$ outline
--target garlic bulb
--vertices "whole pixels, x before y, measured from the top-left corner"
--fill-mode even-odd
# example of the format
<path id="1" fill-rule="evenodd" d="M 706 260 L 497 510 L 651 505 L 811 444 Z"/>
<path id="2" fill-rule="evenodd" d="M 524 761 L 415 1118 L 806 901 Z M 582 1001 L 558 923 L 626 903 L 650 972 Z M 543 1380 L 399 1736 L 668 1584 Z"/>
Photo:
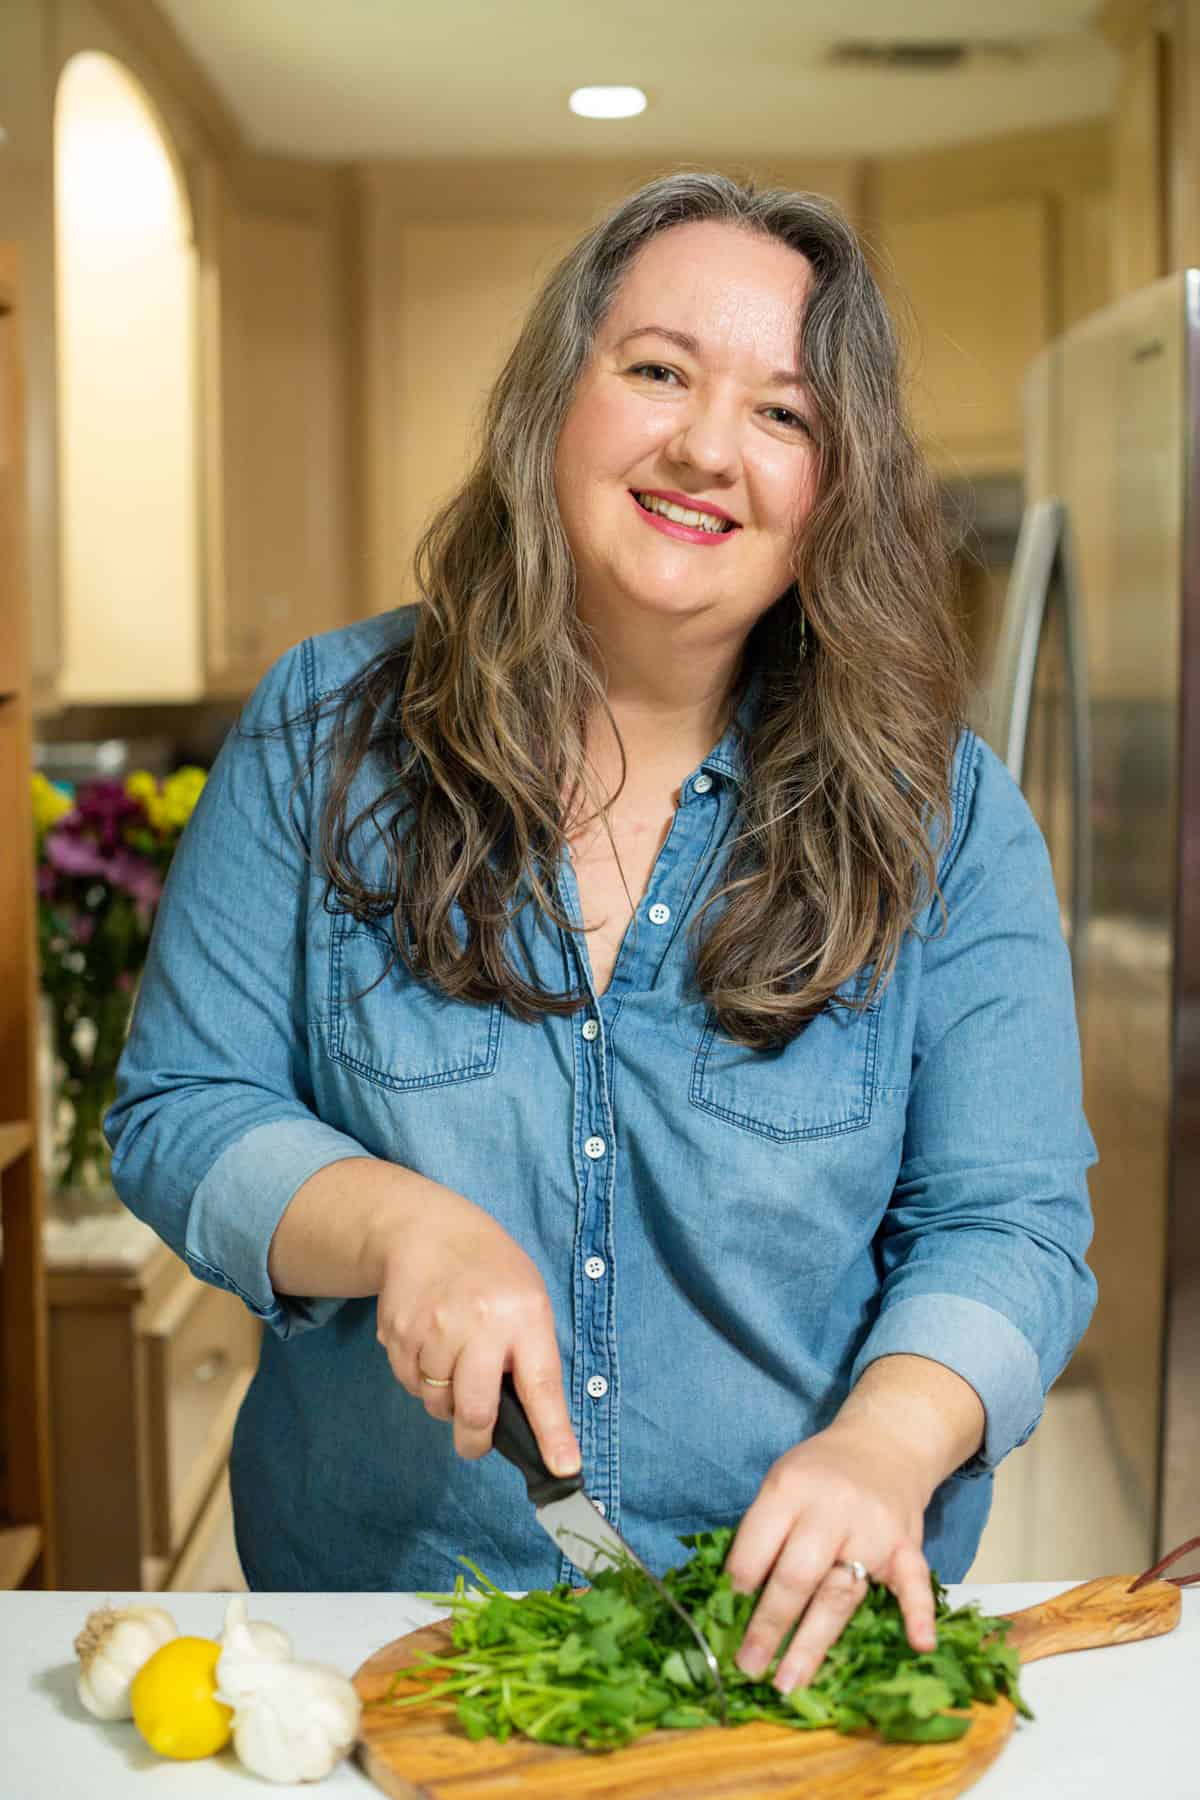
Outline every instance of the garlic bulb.
<path id="1" fill-rule="evenodd" d="M 80 1701 L 91 1714 L 105 1720 L 131 1719 L 130 1687 L 135 1675 L 161 1645 L 178 1635 L 177 1625 L 165 1610 L 155 1607 L 114 1608 L 107 1606 L 90 1612 L 83 1628 L 73 1642 L 81 1663 L 76 1686 Z"/>
<path id="2" fill-rule="evenodd" d="M 227 1617 L 223 1650 L 217 1664 L 216 1700 L 233 1709 L 233 1744 L 238 1757 L 251 1772 L 279 1783 L 321 1779 L 330 1772 L 355 1742 L 361 1707 L 352 1683 L 332 1666 L 309 1662 L 282 1661 L 259 1648 L 245 1622 L 236 1617 Z"/>
<path id="3" fill-rule="evenodd" d="M 232 1624 L 236 1623 L 247 1629 L 260 1655 L 275 1660 L 290 1660 L 293 1656 L 293 1646 L 288 1634 L 280 1627 L 268 1621 L 247 1619 L 247 1602 L 242 1594 L 232 1596 L 227 1609 L 224 1629 L 218 1641 L 224 1646 L 229 1642 L 228 1634 Z"/>

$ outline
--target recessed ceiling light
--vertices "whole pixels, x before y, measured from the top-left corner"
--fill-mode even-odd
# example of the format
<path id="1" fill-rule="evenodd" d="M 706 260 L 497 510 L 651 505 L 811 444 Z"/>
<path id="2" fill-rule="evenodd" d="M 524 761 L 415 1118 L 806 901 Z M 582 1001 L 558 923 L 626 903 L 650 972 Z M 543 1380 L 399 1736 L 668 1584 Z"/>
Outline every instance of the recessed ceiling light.
<path id="1" fill-rule="evenodd" d="M 646 94 L 636 87 L 622 86 L 592 86 L 576 89 L 569 97 L 569 108 L 582 117 L 609 119 L 628 118 L 641 113 L 647 106 Z"/>

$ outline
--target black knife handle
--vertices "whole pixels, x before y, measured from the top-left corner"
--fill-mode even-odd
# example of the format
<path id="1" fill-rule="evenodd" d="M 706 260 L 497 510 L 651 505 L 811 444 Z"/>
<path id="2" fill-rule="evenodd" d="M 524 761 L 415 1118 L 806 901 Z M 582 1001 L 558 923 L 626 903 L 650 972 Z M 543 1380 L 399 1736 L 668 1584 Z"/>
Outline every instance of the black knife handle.
<path id="1" fill-rule="evenodd" d="M 546 1467 L 511 1373 L 505 1372 L 501 1383 L 498 1415 L 493 1434 L 493 1447 L 515 1466 L 525 1479 L 531 1503 L 539 1507 L 564 1498 L 584 1487 L 582 1471 L 569 1476 L 555 1476 Z"/>

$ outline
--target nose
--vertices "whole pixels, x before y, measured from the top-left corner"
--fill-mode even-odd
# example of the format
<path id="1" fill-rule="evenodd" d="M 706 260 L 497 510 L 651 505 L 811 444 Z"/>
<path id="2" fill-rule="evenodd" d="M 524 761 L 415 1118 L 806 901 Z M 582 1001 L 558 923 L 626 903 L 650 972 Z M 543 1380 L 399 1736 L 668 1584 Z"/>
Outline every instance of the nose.
<path id="1" fill-rule="evenodd" d="M 704 472 L 709 477 L 734 477 L 740 461 L 739 424 L 733 399 L 724 401 L 715 396 L 706 398 L 697 392 L 687 414 L 670 447 L 674 461 Z"/>

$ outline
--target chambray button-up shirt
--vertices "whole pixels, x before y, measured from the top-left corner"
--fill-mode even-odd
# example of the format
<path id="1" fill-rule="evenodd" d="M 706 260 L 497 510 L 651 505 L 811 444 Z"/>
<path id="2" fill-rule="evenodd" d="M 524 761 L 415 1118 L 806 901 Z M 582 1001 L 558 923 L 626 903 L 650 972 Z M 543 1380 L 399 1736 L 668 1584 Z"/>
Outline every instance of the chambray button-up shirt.
<path id="1" fill-rule="evenodd" d="M 691 775 L 604 995 L 594 993 L 584 938 L 526 907 L 511 925 L 546 985 L 591 993 L 577 1013 L 523 1024 L 500 1007 L 453 1002 L 397 965 L 383 982 L 393 921 L 362 925 L 340 907 L 309 860 L 329 773 L 320 723 L 257 736 L 335 689 L 414 622 L 408 608 L 303 642 L 272 667 L 224 745 L 170 870 L 107 1125 L 117 1192 L 207 1281 L 236 1293 L 266 1325 L 259 1367 L 237 1421 L 231 1468 L 239 1555 L 253 1589 L 437 1589 L 452 1582 L 464 1552 L 510 1590 L 579 1578 L 537 1526 L 517 1472 L 495 1453 L 471 1463 L 456 1456 L 451 1432 L 397 1384 L 376 1337 L 375 1300 L 277 1295 L 266 1272 L 270 1237 L 298 1186 L 329 1162 L 365 1154 L 419 1170 L 485 1207 L 537 1263 L 553 1302 L 565 1387 L 589 1493 L 657 1570 L 681 1559 L 677 1534 L 739 1521 L 778 1455 L 826 1425 L 868 1363 L 891 1352 L 917 1353 L 953 1368 L 981 1394 L 988 1422 L 981 1452 L 937 1487 L 926 1513 L 924 1551 L 944 1581 L 965 1576 L 987 1516 L 993 1466 L 1029 1434 L 1094 1305 L 1085 1169 L 1095 1154 L 1083 1115 L 1069 967 L 1045 847 L 1019 792 L 993 754 L 967 733 L 955 755 L 953 825 L 938 853 L 948 924 L 933 904 L 906 939 L 892 983 L 866 1011 L 828 1010 L 780 1052 L 751 1052 L 724 1039 L 694 986 L 688 931 L 737 830 L 741 768 L 733 730 Z M 578 891 L 568 855 L 557 873 L 564 915 L 581 926 Z M 351 791 L 349 817 L 379 789 L 368 766 Z M 374 878 L 385 869 L 379 841 L 359 843 Z"/>

